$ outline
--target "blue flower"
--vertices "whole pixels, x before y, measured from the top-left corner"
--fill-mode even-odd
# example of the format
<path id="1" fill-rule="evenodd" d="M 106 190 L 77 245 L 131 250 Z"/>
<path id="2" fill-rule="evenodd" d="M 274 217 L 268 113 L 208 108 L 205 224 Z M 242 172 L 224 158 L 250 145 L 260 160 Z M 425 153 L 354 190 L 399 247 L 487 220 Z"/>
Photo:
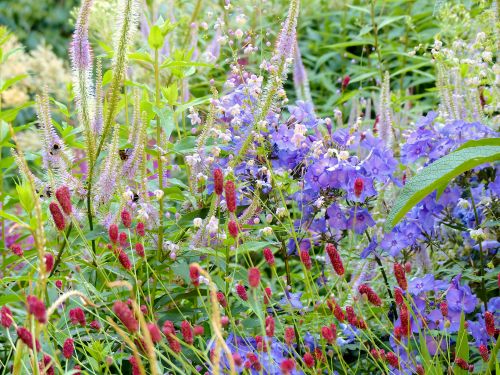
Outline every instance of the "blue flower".
<path id="1" fill-rule="evenodd" d="M 356 207 L 352 207 L 350 211 L 350 215 L 348 220 L 347 225 L 349 229 L 353 229 L 357 234 L 361 234 L 368 228 L 375 225 L 375 222 L 369 213 L 365 208 Z"/>

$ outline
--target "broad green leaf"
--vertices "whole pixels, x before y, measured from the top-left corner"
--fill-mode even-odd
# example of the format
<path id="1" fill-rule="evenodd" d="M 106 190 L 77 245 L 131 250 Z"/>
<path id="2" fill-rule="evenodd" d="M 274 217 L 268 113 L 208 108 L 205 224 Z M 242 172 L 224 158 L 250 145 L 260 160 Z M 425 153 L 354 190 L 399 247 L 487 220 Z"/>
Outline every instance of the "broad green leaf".
<path id="1" fill-rule="evenodd" d="M 397 198 L 395 203 L 387 218 L 385 226 L 385 231 L 390 231 L 404 216 L 413 207 L 428 195 L 438 188 L 464 172 L 484 163 L 498 161 L 500 158 L 500 146 L 491 145 L 485 146 L 470 147 L 455 151 L 445 156 L 426 167 L 418 174 L 411 178 L 406 184 Z"/>
<path id="2" fill-rule="evenodd" d="M 173 111 L 167 107 L 159 108 L 155 106 L 154 105 L 153 110 L 158 116 L 159 116 L 162 128 L 163 128 L 165 134 L 165 138 L 168 140 L 175 126 L 173 116 Z"/>

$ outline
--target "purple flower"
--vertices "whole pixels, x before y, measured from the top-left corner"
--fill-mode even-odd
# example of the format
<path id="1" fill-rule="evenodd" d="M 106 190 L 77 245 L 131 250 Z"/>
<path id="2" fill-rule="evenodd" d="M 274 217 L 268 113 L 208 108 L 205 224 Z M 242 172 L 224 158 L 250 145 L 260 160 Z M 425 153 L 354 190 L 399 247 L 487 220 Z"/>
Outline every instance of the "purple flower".
<path id="1" fill-rule="evenodd" d="M 327 210 L 327 217 L 326 217 L 331 228 L 337 229 L 338 230 L 343 230 L 347 229 L 347 220 L 341 208 L 335 203 L 333 203 Z"/>
<path id="2" fill-rule="evenodd" d="M 380 243 L 380 247 L 394 257 L 398 256 L 402 250 L 410 244 L 407 239 L 405 235 L 401 233 L 397 230 L 393 230 L 392 232 L 385 234 L 385 235 Z"/>
<path id="3" fill-rule="evenodd" d="M 348 220 L 347 225 L 349 229 L 353 229 L 357 234 L 361 234 L 368 228 L 375 225 L 375 222 L 369 213 L 365 208 L 356 207 L 352 207 L 350 211 L 350 216 Z"/>

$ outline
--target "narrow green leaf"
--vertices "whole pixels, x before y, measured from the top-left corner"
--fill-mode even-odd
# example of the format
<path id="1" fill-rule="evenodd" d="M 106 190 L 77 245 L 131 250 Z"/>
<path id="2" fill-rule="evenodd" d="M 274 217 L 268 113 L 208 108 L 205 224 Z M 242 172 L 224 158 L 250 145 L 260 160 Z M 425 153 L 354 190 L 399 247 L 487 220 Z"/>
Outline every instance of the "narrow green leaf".
<path id="1" fill-rule="evenodd" d="M 469 347 L 467 331 L 465 327 L 465 316 L 462 311 L 460 319 L 460 327 L 458 332 L 456 350 L 456 358 L 461 358 L 468 362 L 469 359 Z M 468 371 L 462 369 L 456 365 L 454 367 L 454 374 L 461 375 L 467 375 Z"/>

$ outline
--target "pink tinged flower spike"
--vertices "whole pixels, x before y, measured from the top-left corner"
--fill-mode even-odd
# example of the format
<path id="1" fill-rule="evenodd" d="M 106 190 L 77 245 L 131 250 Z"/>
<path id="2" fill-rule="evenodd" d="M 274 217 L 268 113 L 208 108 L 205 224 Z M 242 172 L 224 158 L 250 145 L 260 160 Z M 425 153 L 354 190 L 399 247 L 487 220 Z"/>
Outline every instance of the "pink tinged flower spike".
<path id="1" fill-rule="evenodd" d="M 237 284 L 235 288 L 236 290 L 237 295 L 244 301 L 247 301 L 248 299 L 248 297 L 246 289 L 243 285 L 239 284 Z"/>
<path id="2" fill-rule="evenodd" d="M 58 204 L 55 202 L 51 202 L 49 205 L 49 209 L 57 229 L 60 231 L 64 230 L 65 226 L 65 220 L 63 214 L 60 209 Z"/>
<path id="3" fill-rule="evenodd" d="M 284 331 L 284 339 L 286 344 L 290 346 L 295 340 L 295 331 L 294 327 L 286 327 Z"/>
<path id="4" fill-rule="evenodd" d="M 121 219 L 123 224 L 126 228 L 130 228 L 131 227 L 132 219 L 130 212 L 128 210 L 124 209 L 121 213 Z"/>
<path id="5" fill-rule="evenodd" d="M 151 339 L 153 343 L 157 343 L 161 342 L 162 338 L 161 332 L 158 326 L 154 323 L 148 323 L 147 325 L 149 333 L 150 333 Z"/>
<path id="6" fill-rule="evenodd" d="M 192 328 L 190 323 L 186 320 L 184 320 L 181 324 L 181 333 L 183 337 L 183 339 L 187 344 L 192 345 L 194 341 L 193 329 Z"/>
<path id="7" fill-rule="evenodd" d="M 484 362 L 488 362 L 489 358 L 489 351 L 487 346 L 483 344 L 481 344 L 478 349 L 481 356 Z"/>
<path id="8" fill-rule="evenodd" d="M 89 325 L 92 329 L 96 330 L 100 330 L 101 326 L 99 322 L 97 320 L 93 320 Z"/>
<path id="9" fill-rule="evenodd" d="M 386 352 L 386 360 L 391 366 L 395 368 L 399 368 L 399 360 L 396 354 L 392 352 L 388 352 L 387 354 Z"/>
<path id="10" fill-rule="evenodd" d="M 332 330 L 332 327 L 324 326 L 321 329 L 321 334 L 322 336 L 328 344 L 334 344 L 334 343 L 336 339 L 336 328 L 334 332 L 334 330 Z"/>
<path id="11" fill-rule="evenodd" d="M 136 227 L 136 231 L 138 236 L 143 237 L 145 236 L 145 226 L 143 222 L 138 222 Z"/>
<path id="12" fill-rule="evenodd" d="M 228 223 L 228 230 L 231 237 L 235 238 L 238 236 L 239 230 L 238 225 L 234 220 L 230 220 Z"/>
<path id="13" fill-rule="evenodd" d="M 225 185 L 225 195 L 227 208 L 229 212 L 234 213 L 236 210 L 236 197 L 235 186 L 233 181 L 227 181 Z"/>
<path id="14" fill-rule="evenodd" d="M 193 332 L 194 336 L 202 336 L 204 333 L 204 327 L 199 325 L 197 325 L 193 327 Z"/>
<path id="15" fill-rule="evenodd" d="M 124 250 L 120 248 L 118 250 L 118 259 L 123 268 L 128 271 L 132 269 L 132 265 L 130 260 L 128 256 Z"/>
<path id="16" fill-rule="evenodd" d="M 448 303 L 446 301 L 442 301 L 440 304 L 440 310 L 443 317 L 447 317 L 448 315 Z"/>
<path id="17" fill-rule="evenodd" d="M 1 325 L 5 328 L 10 328 L 13 322 L 12 317 L 12 313 L 10 309 L 6 306 L 2 306 L 2 308 L 0 310 L 0 325 Z"/>
<path id="18" fill-rule="evenodd" d="M 143 257 L 145 256 L 145 252 L 144 247 L 142 244 L 143 243 L 137 243 L 135 246 L 135 250 L 137 255 L 141 257 Z"/>
<path id="19" fill-rule="evenodd" d="M 311 368 L 314 367 L 315 363 L 315 361 L 313 356 L 310 352 L 306 352 L 303 357 L 303 360 L 307 368 Z"/>
<path id="20" fill-rule="evenodd" d="M 220 303 L 223 308 L 227 307 L 227 302 L 224 293 L 220 291 L 219 290 L 216 294 L 218 302 Z"/>
<path id="21" fill-rule="evenodd" d="M 72 212 L 71 195 L 69 188 L 66 186 L 62 186 L 56 190 L 55 196 L 59 203 L 63 211 L 66 215 L 71 215 Z"/>
<path id="22" fill-rule="evenodd" d="M 309 252 L 309 251 L 305 249 L 303 250 L 299 250 L 300 256 L 301 261 L 307 270 L 309 270 L 312 268 L 312 264 Z"/>
<path id="23" fill-rule="evenodd" d="M 128 237 L 126 232 L 120 232 L 118 236 L 118 240 L 119 244 L 123 247 L 126 247 L 128 244 Z"/>
<path id="24" fill-rule="evenodd" d="M 342 91 L 346 91 L 345 90 L 349 84 L 350 80 L 350 76 L 348 75 L 346 75 L 342 80 L 341 89 Z"/>
<path id="25" fill-rule="evenodd" d="M 267 305 L 269 304 L 272 297 L 272 289 L 270 287 L 266 287 L 264 290 L 264 301 L 263 301 L 265 305 Z"/>
<path id="26" fill-rule="evenodd" d="M 34 350 L 34 349 L 38 352 L 42 349 L 38 340 L 35 340 L 35 348 L 33 348 L 33 338 L 32 334 L 29 330 L 25 328 L 20 326 L 16 330 L 18 338 L 27 346 L 31 349 Z"/>
<path id="27" fill-rule="evenodd" d="M 285 359 L 281 362 L 280 367 L 281 370 L 284 375 L 289 375 L 294 371 L 295 367 L 295 363 L 293 359 L 289 358 Z"/>
<path id="28" fill-rule="evenodd" d="M 49 355 L 45 354 L 44 354 L 42 359 L 38 364 L 40 371 L 41 374 L 46 375 L 54 375 L 55 373 L 54 369 L 52 365 L 53 362 L 51 357 Z"/>
<path id="29" fill-rule="evenodd" d="M 249 269 L 248 274 L 248 280 L 250 287 L 255 288 L 256 288 L 259 286 L 261 277 L 259 269 L 255 267 L 253 267 Z"/>
<path id="30" fill-rule="evenodd" d="M 23 255 L 23 250 L 19 244 L 15 243 L 11 245 L 10 249 L 12 252 L 14 254 L 20 257 L 24 256 Z"/>
<path id="31" fill-rule="evenodd" d="M 74 342 L 72 338 L 67 338 L 69 339 L 66 339 L 63 345 L 63 351 L 62 349 L 63 355 L 66 359 L 67 359 L 71 358 L 74 352 Z"/>
<path id="32" fill-rule="evenodd" d="M 485 325 L 486 327 L 486 331 L 489 336 L 494 336 L 495 334 L 495 319 L 493 313 L 489 312 L 491 311 L 486 311 L 484 314 Z"/>
<path id="33" fill-rule="evenodd" d="M 34 316 L 39 322 L 43 324 L 47 322 L 47 318 L 46 307 L 43 301 L 39 299 L 35 296 L 33 295 L 29 295 L 26 300 L 27 304 L 27 309 L 28 313 Z"/>
<path id="34" fill-rule="evenodd" d="M 126 328 L 132 333 L 136 332 L 139 328 L 139 324 L 130 308 L 127 305 L 127 304 L 121 301 L 116 301 L 113 306 L 113 311 Z"/>
<path id="35" fill-rule="evenodd" d="M 402 305 L 404 303 L 403 292 L 401 288 L 396 287 L 395 289 L 394 287 L 394 295 L 395 301 L 398 306 Z"/>
<path id="36" fill-rule="evenodd" d="M 333 267 L 335 272 L 340 276 L 343 276 L 345 271 L 344 268 L 340 255 L 337 250 L 334 244 L 330 243 L 329 242 L 326 246 L 326 251 Z"/>
<path id="37" fill-rule="evenodd" d="M 354 182 L 354 193 L 357 198 L 358 198 L 362 195 L 364 188 L 364 181 L 361 177 L 357 177 Z"/>

